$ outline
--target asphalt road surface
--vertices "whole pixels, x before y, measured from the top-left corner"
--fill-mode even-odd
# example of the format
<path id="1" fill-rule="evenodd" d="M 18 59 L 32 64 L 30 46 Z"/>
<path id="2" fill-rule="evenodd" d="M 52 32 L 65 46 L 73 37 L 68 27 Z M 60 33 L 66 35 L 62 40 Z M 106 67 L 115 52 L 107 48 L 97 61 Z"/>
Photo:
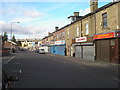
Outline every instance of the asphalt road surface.
<path id="1" fill-rule="evenodd" d="M 93 63 L 87 62 L 82 63 L 82 62 L 78 60 L 76 61 L 75 59 L 61 56 L 58 56 L 50 54 L 39 54 L 34 52 L 26 51 L 21 51 L 17 53 L 16 54 L 16 55 L 10 59 L 7 63 L 3 64 L 3 68 L 10 72 L 11 74 L 19 76 L 19 78 L 20 80 L 13 83 L 14 88 L 118 88 L 118 81 L 119 83 L 118 74 L 118 70 L 117 65 L 113 65 L 103 64 L 105 65 Z"/>

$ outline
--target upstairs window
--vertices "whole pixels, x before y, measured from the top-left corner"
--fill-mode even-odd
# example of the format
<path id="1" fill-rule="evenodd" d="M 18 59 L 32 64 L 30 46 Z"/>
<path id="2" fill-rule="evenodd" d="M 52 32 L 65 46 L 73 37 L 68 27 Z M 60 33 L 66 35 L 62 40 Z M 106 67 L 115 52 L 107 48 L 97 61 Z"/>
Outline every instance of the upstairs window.
<path id="1" fill-rule="evenodd" d="M 108 26 L 107 23 L 107 13 L 103 13 L 105 14 L 102 14 L 103 24 L 103 28 L 107 27 Z"/>
<path id="2" fill-rule="evenodd" d="M 65 35 L 64 31 L 63 33 L 62 33 L 64 37 Z"/>
<path id="3" fill-rule="evenodd" d="M 89 26 L 87 22 L 85 25 L 86 33 L 87 36 L 89 33 Z"/>
<path id="4" fill-rule="evenodd" d="M 59 35 L 58 33 L 57 36 L 57 40 L 59 36 Z"/>
<path id="5" fill-rule="evenodd" d="M 60 32 L 59 38 L 62 39 L 62 34 Z"/>
<path id="6" fill-rule="evenodd" d="M 76 30 L 76 36 L 79 37 L 79 27 L 77 27 Z"/>
<path id="7" fill-rule="evenodd" d="M 70 35 L 70 33 L 69 29 L 67 34 L 69 35 L 67 35 L 69 40 Z"/>

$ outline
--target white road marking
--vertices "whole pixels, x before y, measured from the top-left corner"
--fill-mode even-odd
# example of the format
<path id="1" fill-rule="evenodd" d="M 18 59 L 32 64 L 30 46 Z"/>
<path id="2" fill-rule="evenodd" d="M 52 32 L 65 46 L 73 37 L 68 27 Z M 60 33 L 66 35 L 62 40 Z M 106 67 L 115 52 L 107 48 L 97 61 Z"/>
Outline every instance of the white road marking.
<path id="1" fill-rule="evenodd" d="M 9 62 L 14 58 L 16 57 L 14 56 L 12 57 L 3 64 L 7 64 Z"/>
<path id="2" fill-rule="evenodd" d="M 18 71 L 21 73 L 21 70 Z"/>
<path id="3" fill-rule="evenodd" d="M 13 63 L 19 65 L 21 64 L 19 63 Z"/>

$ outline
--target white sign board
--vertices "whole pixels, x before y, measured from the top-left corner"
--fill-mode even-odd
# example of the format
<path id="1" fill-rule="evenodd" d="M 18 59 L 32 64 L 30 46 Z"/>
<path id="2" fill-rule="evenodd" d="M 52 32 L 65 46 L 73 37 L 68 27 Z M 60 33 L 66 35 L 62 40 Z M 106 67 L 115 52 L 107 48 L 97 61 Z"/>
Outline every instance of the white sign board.
<path id="1" fill-rule="evenodd" d="M 55 41 L 55 44 L 59 45 L 60 44 L 65 44 L 65 40 L 61 40 L 59 41 Z"/>
<path id="2" fill-rule="evenodd" d="M 76 38 L 76 42 L 86 42 L 87 41 L 87 37 L 79 37 L 81 38 Z"/>

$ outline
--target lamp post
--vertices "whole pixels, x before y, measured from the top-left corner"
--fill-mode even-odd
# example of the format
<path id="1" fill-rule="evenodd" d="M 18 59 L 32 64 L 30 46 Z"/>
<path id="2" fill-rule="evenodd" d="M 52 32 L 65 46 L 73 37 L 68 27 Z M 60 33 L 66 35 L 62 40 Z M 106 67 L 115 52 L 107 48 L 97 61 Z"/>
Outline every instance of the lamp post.
<path id="1" fill-rule="evenodd" d="M 11 22 L 11 41 L 12 39 L 12 24 L 15 23 L 21 23 L 19 22 Z"/>
<path id="2" fill-rule="evenodd" d="M 11 42 L 12 40 L 12 24 L 15 23 L 21 23 L 19 22 L 11 22 Z M 12 53 L 12 41 L 11 44 L 11 48 L 10 53 Z"/>

